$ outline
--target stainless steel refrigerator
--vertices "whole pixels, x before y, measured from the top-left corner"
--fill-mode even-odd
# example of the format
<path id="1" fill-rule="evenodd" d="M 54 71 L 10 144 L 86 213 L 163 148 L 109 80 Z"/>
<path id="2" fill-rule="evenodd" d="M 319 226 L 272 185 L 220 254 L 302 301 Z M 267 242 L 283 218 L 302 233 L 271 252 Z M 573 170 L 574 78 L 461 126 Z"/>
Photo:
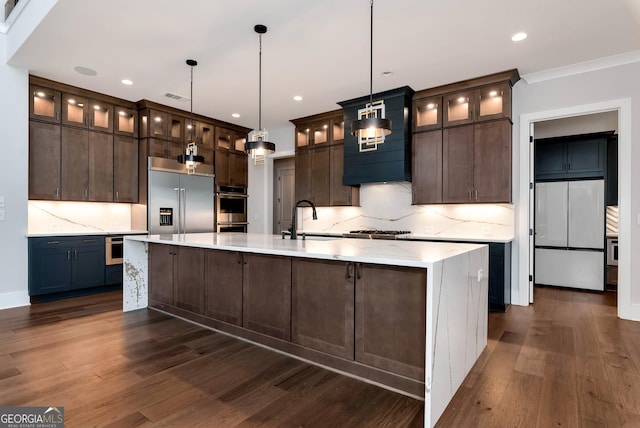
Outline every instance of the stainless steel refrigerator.
<path id="1" fill-rule="evenodd" d="M 535 200 L 535 256 L 534 261 L 535 283 L 601 291 L 604 290 L 605 203 L 604 196 L 604 180 L 583 180 L 577 181 L 542 182 L 536 183 Z"/>
<path id="2" fill-rule="evenodd" d="M 148 228 L 150 234 L 167 234 L 215 232 L 214 185 L 214 179 L 212 167 L 205 165 L 199 165 L 196 174 L 188 175 L 184 166 L 173 160 L 149 157 L 148 188 Z"/>

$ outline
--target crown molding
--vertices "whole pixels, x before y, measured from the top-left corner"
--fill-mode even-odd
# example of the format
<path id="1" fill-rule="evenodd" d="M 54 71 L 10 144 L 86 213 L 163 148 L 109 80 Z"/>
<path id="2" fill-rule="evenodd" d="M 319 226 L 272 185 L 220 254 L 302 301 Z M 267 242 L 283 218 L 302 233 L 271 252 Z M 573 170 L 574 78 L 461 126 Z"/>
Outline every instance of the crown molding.
<path id="1" fill-rule="evenodd" d="M 533 73 L 521 75 L 521 78 L 529 84 L 570 76 L 624 65 L 633 63 L 640 62 L 640 51 L 633 51 L 622 54 L 611 56 L 569 65 Z"/>

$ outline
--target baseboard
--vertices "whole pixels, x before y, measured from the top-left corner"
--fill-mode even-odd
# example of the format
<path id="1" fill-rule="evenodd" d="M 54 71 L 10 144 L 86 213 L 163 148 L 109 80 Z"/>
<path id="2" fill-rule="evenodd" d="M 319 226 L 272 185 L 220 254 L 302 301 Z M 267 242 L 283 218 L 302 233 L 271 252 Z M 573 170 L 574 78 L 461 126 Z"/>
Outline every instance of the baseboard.
<path id="1" fill-rule="evenodd" d="M 30 299 L 27 291 L 16 291 L 12 292 L 0 293 L 0 310 L 5 309 L 30 305 Z"/>

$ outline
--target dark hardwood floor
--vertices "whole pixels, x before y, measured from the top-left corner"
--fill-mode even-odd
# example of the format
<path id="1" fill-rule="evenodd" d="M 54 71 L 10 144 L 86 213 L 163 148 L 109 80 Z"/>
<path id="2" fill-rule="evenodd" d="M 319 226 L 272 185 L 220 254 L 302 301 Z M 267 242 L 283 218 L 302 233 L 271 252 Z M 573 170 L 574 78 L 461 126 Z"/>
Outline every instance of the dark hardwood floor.
<path id="1" fill-rule="evenodd" d="M 110 426 L 115 427 L 154 426 L 252 427 L 405 427 L 422 426 L 422 402 L 334 373 L 149 310 L 121 313 L 121 293 L 116 292 L 46 303 L 0 311 L 0 406 L 65 406 L 66 427 Z M 533 307 L 512 307 L 506 314 L 490 313 L 488 346 L 439 421 L 438 427 L 543 427 L 640 426 L 640 324 L 616 319 L 615 293 L 587 293 L 550 288 L 537 288 Z"/>

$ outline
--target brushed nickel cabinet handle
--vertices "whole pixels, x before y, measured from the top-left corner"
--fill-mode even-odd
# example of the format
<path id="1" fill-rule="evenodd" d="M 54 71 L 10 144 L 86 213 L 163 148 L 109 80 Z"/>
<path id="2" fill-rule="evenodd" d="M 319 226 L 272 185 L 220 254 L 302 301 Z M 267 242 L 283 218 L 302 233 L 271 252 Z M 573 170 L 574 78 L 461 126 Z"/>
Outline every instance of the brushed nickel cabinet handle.
<path id="1" fill-rule="evenodd" d="M 48 241 L 47 244 L 50 245 L 55 245 L 59 244 L 59 241 Z"/>
<path id="2" fill-rule="evenodd" d="M 478 200 L 478 191 L 479 190 L 475 189 L 475 200 Z"/>
<path id="3" fill-rule="evenodd" d="M 67 252 L 67 260 L 71 260 L 71 252 L 69 249 Z"/>

